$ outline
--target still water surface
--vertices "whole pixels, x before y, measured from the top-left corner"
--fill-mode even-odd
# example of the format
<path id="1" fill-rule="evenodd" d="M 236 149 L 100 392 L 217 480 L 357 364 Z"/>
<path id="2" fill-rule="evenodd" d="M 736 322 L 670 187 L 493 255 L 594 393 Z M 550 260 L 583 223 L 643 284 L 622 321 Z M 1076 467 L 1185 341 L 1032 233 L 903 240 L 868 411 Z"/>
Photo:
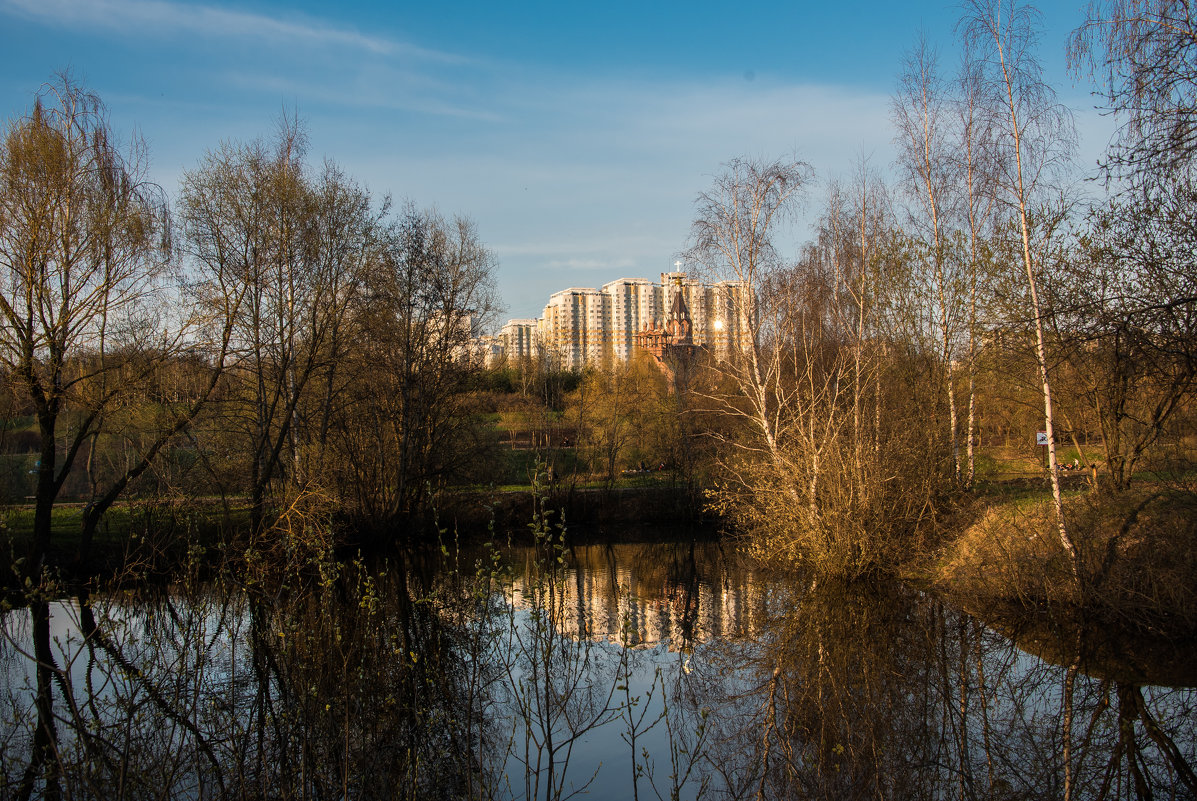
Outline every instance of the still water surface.
<path id="1" fill-rule="evenodd" d="M 112 593 L 40 603 L 5 614 L 0 659 L 5 685 L 0 700 L 0 796 L 91 798 L 599 798 L 1197 798 L 1197 692 L 1193 688 L 1192 643 L 1118 643 L 1065 621 L 1040 618 L 989 625 L 931 596 L 896 584 L 829 586 L 754 571 L 718 541 L 658 537 L 651 541 L 454 553 L 377 566 L 324 564 L 179 582 L 166 590 Z"/>

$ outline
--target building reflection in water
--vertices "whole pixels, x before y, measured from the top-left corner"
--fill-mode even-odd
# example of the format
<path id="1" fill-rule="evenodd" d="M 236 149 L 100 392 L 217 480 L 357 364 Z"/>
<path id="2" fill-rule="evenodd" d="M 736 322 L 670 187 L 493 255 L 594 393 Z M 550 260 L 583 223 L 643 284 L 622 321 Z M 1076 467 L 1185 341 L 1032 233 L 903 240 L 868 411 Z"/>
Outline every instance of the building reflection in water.
<path id="1" fill-rule="evenodd" d="M 650 647 L 662 644 L 672 650 L 685 650 L 715 638 L 754 638 L 773 609 L 775 599 L 769 583 L 755 581 L 755 572 L 736 557 L 733 547 L 716 542 L 691 541 L 666 543 L 581 545 L 570 549 L 556 581 L 561 593 L 561 613 L 554 622 L 560 633 L 576 638 L 593 638 L 635 647 Z M 529 582 L 538 581 L 538 555 L 535 547 L 513 548 L 509 556 L 515 570 L 508 597 L 517 609 L 528 606 Z"/>

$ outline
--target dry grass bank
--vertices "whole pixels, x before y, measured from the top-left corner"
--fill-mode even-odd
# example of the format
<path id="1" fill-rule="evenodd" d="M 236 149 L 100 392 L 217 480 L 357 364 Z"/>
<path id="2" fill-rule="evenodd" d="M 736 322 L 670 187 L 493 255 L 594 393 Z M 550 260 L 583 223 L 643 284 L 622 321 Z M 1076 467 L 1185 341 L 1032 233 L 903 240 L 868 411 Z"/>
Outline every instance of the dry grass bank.
<path id="1" fill-rule="evenodd" d="M 1030 607 L 1054 606 L 1080 609 L 1113 623 L 1175 635 L 1197 635 L 1197 495 L 1156 487 L 1144 487 L 1121 494 L 1075 495 L 1065 503 L 1066 521 L 1078 548 L 1080 582 L 1075 581 L 1071 564 L 1060 543 L 1049 497 L 992 499 L 973 514 L 958 536 L 945 544 L 925 567 L 926 576 L 934 585 L 966 607 L 984 613 L 985 607 L 1015 603 Z"/>

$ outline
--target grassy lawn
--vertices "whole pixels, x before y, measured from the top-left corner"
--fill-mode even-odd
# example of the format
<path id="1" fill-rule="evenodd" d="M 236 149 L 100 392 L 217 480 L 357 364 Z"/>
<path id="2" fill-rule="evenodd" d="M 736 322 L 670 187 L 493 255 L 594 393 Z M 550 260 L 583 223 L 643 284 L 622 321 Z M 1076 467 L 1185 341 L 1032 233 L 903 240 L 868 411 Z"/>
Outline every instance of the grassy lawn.
<path id="1" fill-rule="evenodd" d="M 115 504 L 106 514 L 93 539 L 92 552 L 99 561 L 110 562 L 130 549 L 148 546 L 150 551 L 163 551 L 196 541 L 210 543 L 219 542 L 222 532 L 248 527 L 249 515 L 247 507 L 234 507 L 227 518 L 220 503 L 205 501 L 192 501 L 185 504 L 158 504 L 140 501 Z M 58 504 L 52 513 L 50 561 L 55 564 L 69 564 L 74 558 L 81 542 L 82 504 Z M 0 512 L 0 546 L 15 559 L 28 553 L 32 538 L 34 513 L 32 505 L 8 506 Z"/>

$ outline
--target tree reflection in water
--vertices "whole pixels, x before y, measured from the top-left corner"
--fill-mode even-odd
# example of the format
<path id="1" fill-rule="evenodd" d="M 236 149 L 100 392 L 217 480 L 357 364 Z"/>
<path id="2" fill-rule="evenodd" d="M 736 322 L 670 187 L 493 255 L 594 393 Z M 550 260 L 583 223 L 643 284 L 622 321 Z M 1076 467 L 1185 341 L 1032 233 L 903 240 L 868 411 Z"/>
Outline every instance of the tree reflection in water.
<path id="1" fill-rule="evenodd" d="M 740 647 L 723 641 L 705 650 L 704 670 L 691 693 L 710 709 L 718 732 L 711 747 L 711 768 L 719 770 L 729 798 L 1119 798 L 1194 797 L 1194 690 L 1135 685 L 1083 673 L 1089 662 L 1075 653 L 1069 665 L 1061 667 L 1022 652 L 1012 641 L 940 601 L 897 585 L 806 586 L 778 581 L 773 591 L 784 593 L 786 612 L 772 617 L 753 642 Z"/>
<path id="2" fill-rule="evenodd" d="M 1005 617 L 988 626 L 936 598 L 896 584 L 818 585 L 755 573 L 714 543 L 688 541 L 511 552 L 501 560 L 463 558 L 460 571 L 426 559 L 378 568 L 324 561 L 302 575 L 182 581 L 166 590 L 110 593 L 37 603 L 5 614 L 2 662 L 6 680 L 0 718 L 0 796 L 19 798 L 561 798 L 582 787 L 597 798 L 1174 798 L 1197 798 L 1191 642 L 1166 659 L 1065 621 Z"/>
<path id="3" fill-rule="evenodd" d="M 166 592 L 119 593 L 32 605 L 32 616 L 19 609 L 6 615 L 6 701 L 4 709 L 2 797 L 131 798 L 303 798 L 484 797 L 495 731 L 482 692 L 490 682 L 485 632 L 472 622 L 486 602 L 475 581 L 461 582 L 448 573 L 428 584 L 415 581 L 420 572 L 399 566 L 379 571 L 328 562 L 296 588 L 294 576 L 266 590 L 232 581 L 186 582 Z"/>

